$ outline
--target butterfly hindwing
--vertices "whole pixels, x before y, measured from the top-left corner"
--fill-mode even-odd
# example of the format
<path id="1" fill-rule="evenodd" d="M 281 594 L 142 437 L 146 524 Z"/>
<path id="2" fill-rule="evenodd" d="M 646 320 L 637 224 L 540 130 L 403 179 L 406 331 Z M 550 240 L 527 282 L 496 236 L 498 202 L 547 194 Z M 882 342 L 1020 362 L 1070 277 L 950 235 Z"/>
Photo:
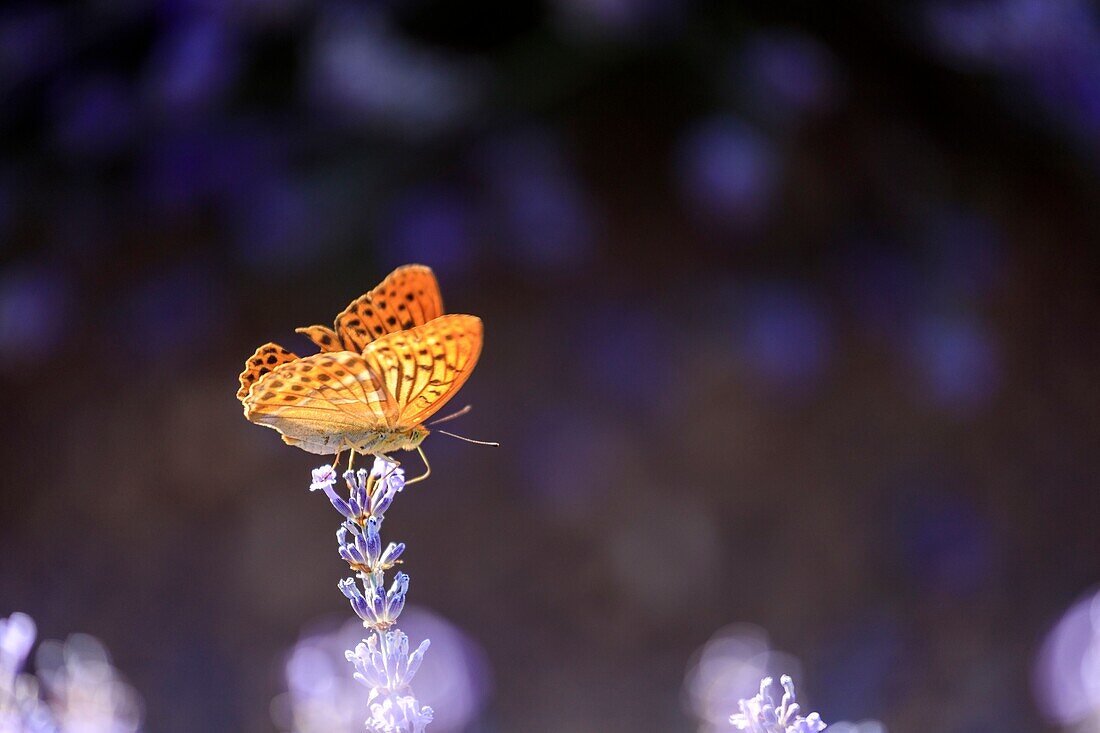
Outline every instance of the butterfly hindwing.
<path id="1" fill-rule="evenodd" d="M 365 357 L 351 352 L 318 353 L 286 363 L 260 378 L 244 400 L 245 415 L 250 421 L 270 427 L 282 433 L 286 442 L 317 452 L 334 452 L 349 438 L 389 427 L 397 419 L 397 405 L 385 390 L 382 378 L 374 372 Z"/>
<path id="2" fill-rule="evenodd" d="M 443 304 L 437 281 L 431 269 L 422 265 L 406 265 L 395 270 L 374 289 L 353 301 L 335 318 L 334 329 L 318 325 L 296 329 L 307 336 L 325 353 L 345 350 L 360 353 L 367 344 L 383 335 L 422 325 L 443 314 Z"/>
<path id="3" fill-rule="evenodd" d="M 246 361 L 244 370 L 239 376 L 240 387 L 237 394 L 238 399 L 243 401 L 248 394 L 251 386 L 259 379 L 273 370 L 279 365 L 298 359 L 296 355 L 276 343 L 267 343 L 257 349 L 251 357 Z"/>
<path id="4" fill-rule="evenodd" d="M 462 386 L 476 365 L 482 345 L 482 322 L 475 316 L 456 314 L 443 316 L 408 330 L 386 335 L 368 344 L 362 355 L 374 373 L 382 376 L 386 392 L 391 396 L 397 408 L 396 426 L 401 429 L 416 426 L 437 412 Z"/>
<path id="5" fill-rule="evenodd" d="M 297 328 L 294 332 L 304 334 L 309 338 L 319 347 L 322 352 L 336 352 L 344 350 L 341 341 L 335 332 L 331 329 L 327 327 L 319 325 Z"/>

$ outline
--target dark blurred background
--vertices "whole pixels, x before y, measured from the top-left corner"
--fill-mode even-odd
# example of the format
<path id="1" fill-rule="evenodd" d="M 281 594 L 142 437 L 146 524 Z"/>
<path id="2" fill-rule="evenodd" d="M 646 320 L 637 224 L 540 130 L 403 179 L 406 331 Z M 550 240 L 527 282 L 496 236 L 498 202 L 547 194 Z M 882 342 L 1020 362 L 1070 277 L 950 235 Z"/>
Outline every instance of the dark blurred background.
<path id="1" fill-rule="evenodd" d="M 404 493 L 388 516 L 388 538 L 406 540 L 412 602 L 439 614 L 480 648 L 491 693 L 458 731 L 694 731 L 705 725 L 690 683 L 697 651 L 723 626 L 745 622 L 800 662 L 799 691 L 827 721 L 878 719 L 892 732 L 1056 731 L 1032 693 L 1034 657 L 1059 615 L 1099 580 L 1100 258 L 1100 28 L 1092 4 L 1070 0 L 967 0 L 963 2 L 691 2 L 684 0 L 415 1 L 241 0 L 97 0 L 80 4 L 14 3 L 0 10 L 0 375 L 4 488 L 0 505 L 0 613 L 28 611 L 48 638 L 83 630 L 101 638 L 147 703 L 146 729 L 166 733 L 275 731 L 270 702 L 287 688 L 282 664 L 303 628 L 319 617 L 347 618 L 331 507 L 306 490 L 316 459 L 243 420 L 234 392 L 244 358 L 267 339 L 310 353 L 293 327 L 326 322 L 396 265 L 418 261 L 436 268 L 448 311 L 478 313 L 487 325 L 482 363 L 454 405 L 476 405 L 455 430 L 504 444 L 497 450 L 431 437 L 432 479 Z"/>

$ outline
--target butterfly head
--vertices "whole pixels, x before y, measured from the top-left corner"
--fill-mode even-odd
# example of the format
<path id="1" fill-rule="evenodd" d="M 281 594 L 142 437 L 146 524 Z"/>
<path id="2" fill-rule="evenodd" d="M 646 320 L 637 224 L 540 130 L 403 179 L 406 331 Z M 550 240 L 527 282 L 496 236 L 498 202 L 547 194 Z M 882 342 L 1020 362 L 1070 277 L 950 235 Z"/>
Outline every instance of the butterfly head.
<path id="1" fill-rule="evenodd" d="M 409 429 L 401 436 L 403 440 L 400 449 L 410 451 L 415 450 L 431 431 L 421 425 Z"/>

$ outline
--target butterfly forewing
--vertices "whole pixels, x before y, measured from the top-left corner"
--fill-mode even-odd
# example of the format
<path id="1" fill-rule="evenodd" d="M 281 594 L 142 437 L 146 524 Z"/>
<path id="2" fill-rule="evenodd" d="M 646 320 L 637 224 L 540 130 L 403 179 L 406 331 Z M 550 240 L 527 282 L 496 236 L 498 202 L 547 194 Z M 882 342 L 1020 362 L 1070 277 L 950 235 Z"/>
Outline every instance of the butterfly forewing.
<path id="1" fill-rule="evenodd" d="M 372 372 L 383 376 L 385 389 L 397 405 L 397 428 L 415 427 L 438 411 L 462 386 L 476 365 L 482 345 L 482 325 L 479 318 L 459 314 L 439 317 L 421 326 L 381 337 L 366 347 L 362 355 L 370 366 Z"/>

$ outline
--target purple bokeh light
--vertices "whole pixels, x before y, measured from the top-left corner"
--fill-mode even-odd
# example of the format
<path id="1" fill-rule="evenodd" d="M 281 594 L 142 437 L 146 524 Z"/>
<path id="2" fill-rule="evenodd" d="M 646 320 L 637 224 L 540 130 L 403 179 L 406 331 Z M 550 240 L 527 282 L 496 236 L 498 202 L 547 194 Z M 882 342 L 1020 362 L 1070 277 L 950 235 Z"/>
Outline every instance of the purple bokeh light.
<path id="1" fill-rule="evenodd" d="M 761 133 L 740 119 L 730 116 L 707 119 L 686 131 L 677 149 L 675 164 L 682 193 L 690 209 L 707 223 L 714 223 L 737 231 L 754 229 L 762 223 L 770 212 L 780 180 L 780 158 L 775 146 Z"/>
<path id="2" fill-rule="evenodd" d="M 1095 152 L 1100 152 L 1096 136 L 1100 128 L 1100 27 L 1094 5 L 1084 0 L 970 0 L 966 2 L 932 2 L 926 8 L 925 19 L 932 46 L 941 56 L 966 69 L 992 72 L 1000 75 L 1006 83 L 1005 103 L 1018 107 L 1021 96 L 1017 91 L 1022 85 L 1052 121 Z"/>
<path id="3" fill-rule="evenodd" d="M 992 332 L 976 319 L 958 316 L 927 316 L 919 320 L 911 337 L 910 345 L 912 362 L 918 370 L 923 387 L 922 395 L 940 407 L 961 414 L 966 414 L 983 405 L 997 393 L 1000 382 L 1000 360 Z"/>
<path id="4" fill-rule="evenodd" d="M 792 31 L 773 31 L 760 33 L 752 37 L 738 50 L 734 63 L 734 76 L 747 98 L 746 102 L 764 118 L 779 123 L 792 123 L 810 115 L 826 113 L 839 103 L 842 92 L 842 83 L 836 61 L 829 49 L 814 38 Z"/>
<path id="5" fill-rule="evenodd" d="M 381 240 L 383 244 L 382 250 L 388 253 L 395 265 L 408 262 L 430 262 L 435 270 L 441 273 L 459 273 L 470 266 L 474 256 L 472 237 L 476 214 L 468 198 L 462 191 L 450 186 L 436 185 L 420 187 L 406 192 L 394 201 L 382 226 Z"/>
<path id="6" fill-rule="evenodd" d="M 127 150 L 139 128 L 138 108 L 133 89 L 120 78 L 104 74 L 100 74 L 63 84 L 54 94 L 55 139 L 62 152 L 69 155 L 109 156 Z"/>
<path id="7" fill-rule="evenodd" d="M 560 25 L 567 34 L 580 39 L 599 40 L 610 37 L 626 38 L 649 37 L 666 37 L 677 34 L 685 20 L 688 3 L 683 0 L 554 0 Z"/>
<path id="8" fill-rule="evenodd" d="M 473 165 L 483 179 L 493 220 L 501 222 L 501 254 L 524 266 L 540 272 L 547 269 L 562 270 L 580 265 L 590 255 L 594 242 L 595 217 L 590 196 L 570 162 L 563 142 L 548 130 L 539 128 L 515 131 L 489 139 L 474 152 Z"/>
<path id="9" fill-rule="evenodd" d="M 483 73 L 466 61 L 418 46 L 398 34 L 378 7 L 361 7 L 350 4 L 334 3 L 323 8 L 314 33 L 308 78 L 308 92 L 322 110 L 330 112 L 350 126 L 362 125 L 415 139 L 431 136 L 461 122 L 476 107 L 482 95 Z"/>
<path id="10" fill-rule="evenodd" d="M 146 72 L 148 93 L 161 108 L 167 122 L 173 124 L 210 108 L 222 99 L 234 81 L 240 64 L 238 41 L 232 28 L 213 15 L 207 14 L 172 24 L 164 35 L 160 36 L 147 63 Z"/>
<path id="11" fill-rule="evenodd" d="M 831 324 L 825 310 L 812 294 L 793 285 L 777 284 L 752 288 L 741 298 L 735 336 L 739 354 L 745 359 L 757 378 L 780 389 L 799 391 L 813 386 L 823 375 L 830 361 L 833 337 Z"/>
<path id="12" fill-rule="evenodd" d="M 0 353 L 6 362 L 20 364 L 46 357 L 59 346 L 70 306 L 69 288 L 63 275 L 52 269 L 25 266 L 9 268 L 0 275 Z"/>
<path id="13" fill-rule="evenodd" d="M 1096 730 L 1100 725 L 1100 593 L 1091 592 L 1071 606 L 1047 635 L 1036 658 L 1033 677 L 1033 686 L 1039 709 L 1051 721 L 1067 726 L 1081 726 L 1080 730 Z"/>

